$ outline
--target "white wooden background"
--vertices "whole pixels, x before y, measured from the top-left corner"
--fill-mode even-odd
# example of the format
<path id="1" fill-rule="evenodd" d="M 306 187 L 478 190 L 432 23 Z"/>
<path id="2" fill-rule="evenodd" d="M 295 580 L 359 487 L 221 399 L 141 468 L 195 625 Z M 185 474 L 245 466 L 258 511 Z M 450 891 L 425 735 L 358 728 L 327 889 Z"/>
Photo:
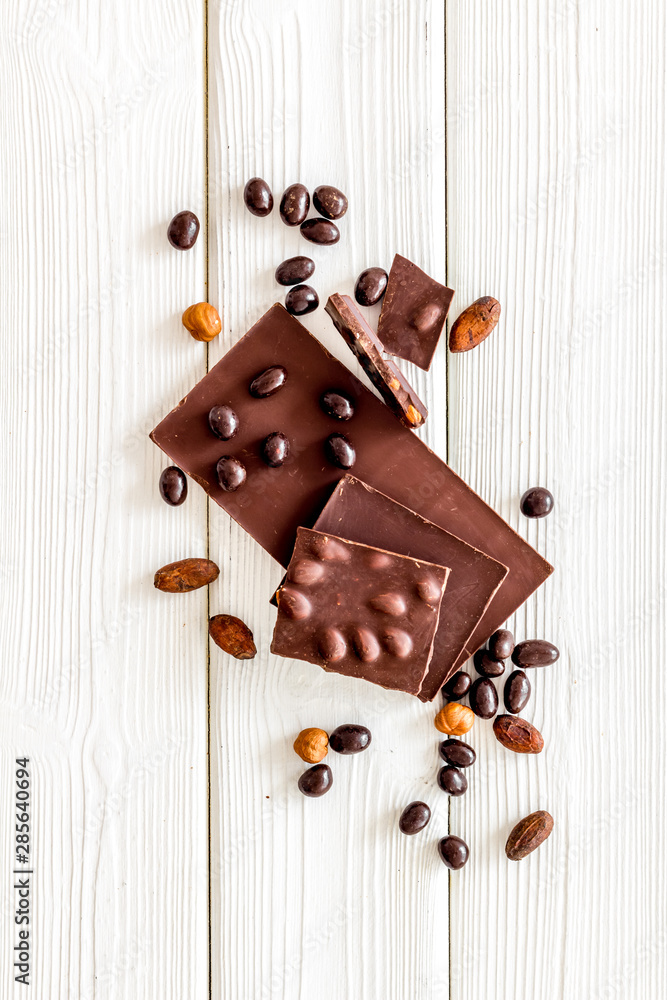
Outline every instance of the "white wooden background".
<path id="1" fill-rule="evenodd" d="M 665 349 L 662 325 L 667 249 L 664 161 L 666 11 L 661 0 L 386 0 L 119 0 L 112 4 L 51 0 L 6 0 L 0 11 L 2 402 L 0 768 L 0 1000 L 29 995 L 50 1000 L 256 1000 L 357 997 L 367 1000 L 542 1000 L 664 997 L 667 984 L 665 751 Z M 157 420 L 278 296 L 271 274 L 279 260 L 306 248 L 277 218 L 252 219 L 241 205 L 242 184 L 255 172 L 267 178 L 278 196 L 288 182 L 338 183 L 351 198 L 338 247 L 314 250 L 319 295 L 351 290 L 356 273 L 402 252 L 457 289 L 452 315 L 482 293 L 497 295 L 505 310 L 498 330 L 478 351 L 448 360 L 443 344 L 430 374 L 414 376 L 432 411 L 424 433 L 429 443 L 558 568 L 512 623 L 519 638 L 547 637 L 563 650 L 558 666 L 537 675 L 528 715 L 546 736 L 540 759 L 514 758 L 497 745 L 487 724 L 472 730 L 478 757 L 467 796 L 450 804 L 435 785 L 438 741 L 429 705 L 268 656 L 273 613 L 266 603 L 280 569 L 193 486 L 185 507 L 169 510 L 156 494 L 162 457 L 146 436 Z M 30 992 L 12 983 L 12 769 L 18 755 L 33 759 L 35 866 L 34 983 Z M 370 725 L 375 741 L 359 759 L 335 759 L 335 788 L 321 801 L 304 801 L 295 787 L 301 767 L 290 746 L 301 726 Z M 209 551 L 222 570 L 210 592 L 172 598 L 153 591 L 152 572 L 166 561 Z M 246 618 L 255 631 L 261 654 L 241 663 L 206 645 L 208 606 Z M 537 856 L 508 864 L 502 848 L 513 822 L 538 807 L 554 813 L 556 831 Z M 206 350 L 181 329 L 180 312 L 207 294 L 223 316 L 223 335 Z M 200 214 L 203 230 L 193 252 L 179 255 L 165 243 L 166 222 L 184 206 Z M 554 490 L 557 511 L 543 522 L 529 523 L 517 513 L 521 491 L 539 482 Z M 395 823 L 403 804 L 419 796 L 433 805 L 432 825 L 417 838 L 400 838 Z M 436 857 L 436 843 L 449 829 L 471 843 L 469 866 L 450 876 Z M 351 360 L 321 309 L 306 321 L 342 359 Z"/>

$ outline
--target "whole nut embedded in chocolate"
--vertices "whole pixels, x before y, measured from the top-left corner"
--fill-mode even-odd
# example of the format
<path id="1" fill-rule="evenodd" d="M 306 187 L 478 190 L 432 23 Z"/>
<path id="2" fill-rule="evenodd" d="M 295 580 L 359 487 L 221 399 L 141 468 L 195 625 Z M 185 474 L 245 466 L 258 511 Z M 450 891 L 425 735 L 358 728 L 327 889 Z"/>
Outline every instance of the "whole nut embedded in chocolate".
<path id="1" fill-rule="evenodd" d="M 181 316 L 183 325 L 195 340 L 208 343 L 221 333 L 221 319 L 215 307 L 206 302 L 200 302 L 188 307 Z"/>
<path id="2" fill-rule="evenodd" d="M 167 593 L 183 593 L 193 591 L 209 584 L 219 576 L 219 569 L 215 563 L 205 558 L 187 558 L 163 566 L 154 574 L 154 588 Z"/>
<path id="3" fill-rule="evenodd" d="M 187 250 L 193 247 L 197 239 L 200 228 L 199 220 L 193 212 L 187 210 L 179 213 L 173 217 L 169 224 L 167 233 L 169 242 L 174 249 L 183 250 Z"/>
<path id="4" fill-rule="evenodd" d="M 258 217 L 266 217 L 271 213 L 273 206 L 273 197 L 268 184 L 261 177 L 253 177 L 246 183 L 244 191 L 244 202 L 249 212 Z"/>
<path id="5" fill-rule="evenodd" d="M 235 411 L 227 404 L 212 407 L 209 413 L 208 420 L 211 431 L 222 440 L 226 441 L 232 439 L 237 434 L 240 423 L 239 419 Z"/>
<path id="6" fill-rule="evenodd" d="M 345 421 L 349 420 L 354 416 L 355 408 L 354 400 L 348 395 L 342 391 L 328 390 L 321 395 L 320 404 L 322 411 L 334 420 Z"/>
<path id="7" fill-rule="evenodd" d="M 212 617 L 209 622 L 209 634 L 212 640 L 224 651 L 239 659 L 253 659 L 257 652 L 252 632 L 242 620 L 234 616 L 226 614 L 219 614 Z"/>
<path id="8" fill-rule="evenodd" d="M 498 741 L 507 749 L 516 753 L 527 754 L 536 754 L 541 752 L 544 746 L 544 739 L 537 729 L 529 722 L 522 718 L 509 715 L 500 715 L 494 720 L 493 727 L 494 733 Z"/>
<path id="9" fill-rule="evenodd" d="M 463 735 L 471 729 L 474 722 L 474 714 L 471 708 L 467 707 L 455 702 L 450 702 L 441 709 L 437 714 L 434 721 L 434 725 L 438 731 L 448 735 L 455 736 Z"/>
<path id="10" fill-rule="evenodd" d="M 501 312 L 500 302 L 489 296 L 485 296 L 478 299 L 463 311 L 451 327 L 449 338 L 449 348 L 452 353 L 461 353 L 473 349 L 485 340 L 495 328 L 499 320 Z"/>
<path id="11" fill-rule="evenodd" d="M 550 835 L 554 826 L 554 819 L 547 811 L 541 810 L 533 813 L 521 820 L 512 830 L 506 843 L 505 852 L 509 860 L 517 861 L 521 860 L 537 849 Z"/>
<path id="12" fill-rule="evenodd" d="M 226 492 L 233 492 L 240 488 L 246 481 L 247 473 L 244 464 L 233 456 L 225 455 L 219 459 L 216 466 L 216 470 L 218 482 L 222 490 Z"/>
<path id="13" fill-rule="evenodd" d="M 297 737 L 293 745 L 294 749 L 297 754 L 304 762 L 312 764 L 320 763 L 326 756 L 328 752 L 329 741 L 327 733 L 323 730 L 318 728 L 308 728 L 301 731 Z"/>
<path id="14" fill-rule="evenodd" d="M 267 398 L 273 395 L 283 388 L 287 380 L 287 370 L 282 366 L 278 365 L 274 365 L 257 374 L 250 384 L 249 391 L 252 396 L 258 399 L 262 399 Z"/>
<path id="15" fill-rule="evenodd" d="M 330 463 L 340 468 L 347 470 L 354 466 L 356 459 L 356 453 L 354 447 L 350 441 L 345 435 L 339 434 L 332 434 L 326 439 L 325 446 L 325 453 Z"/>

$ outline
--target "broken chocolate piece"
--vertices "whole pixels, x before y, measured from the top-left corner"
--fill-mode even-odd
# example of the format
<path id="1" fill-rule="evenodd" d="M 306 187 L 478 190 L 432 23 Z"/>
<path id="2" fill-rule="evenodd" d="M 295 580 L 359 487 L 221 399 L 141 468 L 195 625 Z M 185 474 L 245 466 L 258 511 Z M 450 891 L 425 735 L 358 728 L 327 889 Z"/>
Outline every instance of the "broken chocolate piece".
<path id="1" fill-rule="evenodd" d="M 431 657 L 442 597 L 450 572 L 448 568 L 363 545 L 306 528 L 299 528 L 294 553 L 285 582 L 278 593 L 278 614 L 271 649 L 273 653 L 314 663 L 327 670 L 368 680 L 381 686 L 417 694 Z"/>
<path id="2" fill-rule="evenodd" d="M 428 701 L 434 698 L 462 655 L 467 658 L 474 650 L 467 641 L 508 572 L 507 568 L 477 549 L 350 475 L 346 475 L 337 485 L 314 526 L 316 530 L 402 554 L 448 566 L 451 571 L 441 606 L 439 622 L 430 663 L 419 693 L 421 700 Z M 381 597 L 375 600 L 389 602 L 389 597 Z"/>
<path id="3" fill-rule="evenodd" d="M 271 308 L 160 423 L 151 436 L 177 466 L 193 478 L 273 556 L 285 566 L 290 560 L 298 525 L 312 525 L 343 473 L 325 459 L 324 441 L 340 425 L 322 410 L 319 399 L 329 390 L 345 393 L 354 403 L 354 416 L 343 426 L 356 451 L 355 476 L 509 567 L 509 572 L 468 642 L 473 650 L 482 645 L 550 574 L 553 568 L 414 434 L 400 424 L 382 401 L 369 391 L 278 303 Z M 232 441 L 224 443 L 212 433 L 208 421 L 209 410 L 223 400 L 239 415 L 239 429 Z M 279 393 L 258 400 L 249 395 L 248 386 L 258 374 L 277 364 L 290 373 Z M 259 451 L 264 438 L 279 429 L 291 442 L 291 455 L 280 469 L 268 469 Z M 240 459 L 248 476 L 236 493 L 225 492 L 218 484 L 215 467 L 222 454 Z"/>
<path id="4" fill-rule="evenodd" d="M 415 364 L 425 370 L 429 370 L 454 294 L 453 290 L 437 282 L 412 262 L 397 254 L 393 260 L 378 326 L 378 338 L 386 351 Z"/>
<path id="5" fill-rule="evenodd" d="M 427 409 L 394 363 L 382 357 L 382 345 L 349 296 L 334 293 L 329 299 L 325 308 L 340 333 L 359 361 L 362 367 L 387 404 L 404 425 L 410 428 L 416 428 L 422 425 L 427 415 Z"/>

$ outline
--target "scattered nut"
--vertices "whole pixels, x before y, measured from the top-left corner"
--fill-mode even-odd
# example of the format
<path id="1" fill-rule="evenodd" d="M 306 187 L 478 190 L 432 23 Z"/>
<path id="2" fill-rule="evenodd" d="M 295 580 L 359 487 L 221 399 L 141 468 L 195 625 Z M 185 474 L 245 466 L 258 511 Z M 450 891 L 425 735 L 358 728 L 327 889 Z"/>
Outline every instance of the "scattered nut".
<path id="1" fill-rule="evenodd" d="M 212 583 L 219 576 L 219 569 L 215 563 L 210 560 L 202 558 L 188 558 L 164 566 L 155 573 L 154 580 L 155 589 L 168 593 L 183 593 L 195 590 Z"/>
<path id="2" fill-rule="evenodd" d="M 474 722 L 474 714 L 471 708 L 456 702 L 451 702 L 446 705 L 437 713 L 434 723 L 436 728 L 439 732 L 454 736 L 462 735 L 468 732 L 471 728 Z"/>
<path id="3" fill-rule="evenodd" d="M 294 743 L 294 750 L 301 759 L 307 763 L 316 764 L 324 759 L 328 752 L 328 736 L 326 732 L 318 728 L 307 728 L 300 732 Z"/>
<path id="4" fill-rule="evenodd" d="M 243 621 L 234 616 L 226 614 L 220 614 L 212 617 L 209 622 L 209 635 L 218 646 L 226 652 L 238 659 L 251 659 L 255 657 L 257 650 L 253 638 L 253 633 Z"/>
<path id="5" fill-rule="evenodd" d="M 522 718 L 509 715 L 500 715 L 494 720 L 493 727 L 494 733 L 499 742 L 507 749 L 516 753 L 529 754 L 536 754 L 542 751 L 544 744 L 544 739 L 537 729 L 529 722 Z"/>
<path id="6" fill-rule="evenodd" d="M 495 328 L 499 320 L 501 312 L 501 305 L 496 299 L 489 296 L 485 296 L 478 299 L 463 311 L 451 327 L 449 338 L 449 348 L 452 353 L 459 353 L 469 351 L 484 341 Z"/>
<path id="7" fill-rule="evenodd" d="M 203 342 L 210 342 L 220 333 L 222 328 L 220 316 L 214 306 L 206 302 L 199 302 L 187 308 L 182 316 L 182 322 L 184 326 L 195 340 Z"/>
<path id="8" fill-rule="evenodd" d="M 533 813 L 523 819 L 514 827 L 509 836 L 505 848 L 505 852 L 509 860 L 517 861 L 521 860 L 538 848 L 549 836 L 553 830 L 554 822 L 553 818 L 547 811 L 541 810 Z"/>

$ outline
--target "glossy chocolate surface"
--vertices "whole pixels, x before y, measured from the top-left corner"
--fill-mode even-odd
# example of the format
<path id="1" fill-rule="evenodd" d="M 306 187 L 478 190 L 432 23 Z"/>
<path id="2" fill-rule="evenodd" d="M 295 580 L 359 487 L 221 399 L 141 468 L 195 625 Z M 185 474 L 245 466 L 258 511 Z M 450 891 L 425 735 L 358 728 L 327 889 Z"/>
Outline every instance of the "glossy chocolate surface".
<path id="1" fill-rule="evenodd" d="M 439 340 L 443 330 L 447 314 L 455 292 L 436 281 L 409 260 L 397 254 L 393 260 L 378 326 L 378 337 L 386 351 L 413 363 L 425 370 L 429 369 Z"/>

